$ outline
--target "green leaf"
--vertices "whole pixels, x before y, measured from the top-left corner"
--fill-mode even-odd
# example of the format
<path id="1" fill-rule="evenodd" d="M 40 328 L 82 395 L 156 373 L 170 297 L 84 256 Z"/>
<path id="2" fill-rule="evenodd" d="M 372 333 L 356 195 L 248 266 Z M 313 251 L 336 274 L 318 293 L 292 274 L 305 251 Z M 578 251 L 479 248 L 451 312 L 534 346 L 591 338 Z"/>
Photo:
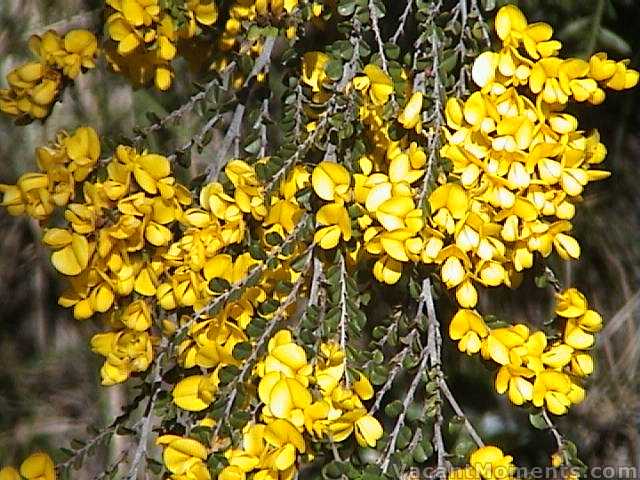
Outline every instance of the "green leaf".
<path id="1" fill-rule="evenodd" d="M 232 365 L 228 365 L 221 368 L 219 374 L 220 384 L 225 385 L 229 383 L 238 377 L 240 373 L 240 371 L 238 367 Z"/>
<path id="2" fill-rule="evenodd" d="M 332 461 L 323 467 L 322 474 L 323 478 L 330 480 L 337 479 L 341 478 L 344 468 L 342 464 L 336 461 Z"/>
<path id="3" fill-rule="evenodd" d="M 191 154 L 191 150 L 192 149 L 188 148 L 187 149 L 179 150 L 176 151 L 176 158 L 177 162 L 181 167 L 185 168 L 189 168 L 191 164 L 192 155 Z"/>
<path id="4" fill-rule="evenodd" d="M 82 441 L 78 439 L 72 439 L 70 443 L 71 447 L 75 449 L 80 449 L 85 446 L 85 442 Z"/>
<path id="5" fill-rule="evenodd" d="M 276 232 L 269 232 L 265 237 L 266 243 L 271 246 L 275 246 L 280 245 L 283 241 L 284 240 L 281 235 Z"/>
<path id="6" fill-rule="evenodd" d="M 263 315 L 267 315 L 273 313 L 277 310 L 280 305 L 280 304 L 277 300 L 273 299 L 268 299 L 260 304 L 259 310 Z"/>
<path id="7" fill-rule="evenodd" d="M 546 288 L 549 284 L 547 276 L 545 274 L 541 274 L 543 275 L 536 276 L 534 280 L 537 287 L 543 289 L 541 288 Z"/>
<path id="8" fill-rule="evenodd" d="M 400 55 L 400 47 L 396 44 L 388 42 L 384 46 L 385 55 L 389 58 L 392 59 L 397 59 Z"/>
<path id="9" fill-rule="evenodd" d="M 399 433 L 397 437 L 396 444 L 396 449 L 402 450 L 406 448 L 409 444 L 411 440 L 413 433 L 411 429 L 405 425 L 399 429 Z"/>
<path id="10" fill-rule="evenodd" d="M 339 80 L 342 76 L 343 72 L 343 65 L 341 60 L 337 58 L 333 57 L 329 61 L 326 65 L 325 70 L 326 75 L 331 79 L 335 81 Z"/>
<path id="11" fill-rule="evenodd" d="M 257 155 L 260 150 L 261 144 L 261 138 L 256 138 L 245 146 L 244 149 L 247 153 L 249 153 L 253 155 Z"/>
<path id="12" fill-rule="evenodd" d="M 231 416 L 230 421 L 231 426 L 238 429 L 242 429 L 249 421 L 251 418 L 250 412 L 239 410 L 241 411 L 237 411 Z"/>
<path id="13" fill-rule="evenodd" d="M 537 429 L 542 430 L 544 430 L 548 428 L 548 426 L 541 412 L 537 412 L 539 413 L 530 413 L 529 416 L 529 420 L 532 426 Z"/>
<path id="14" fill-rule="evenodd" d="M 496 8 L 496 0 L 482 0 L 482 5 L 484 10 L 486 11 L 490 11 Z"/>
<path id="15" fill-rule="evenodd" d="M 254 317 L 248 325 L 247 324 L 246 333 L 250 336 L 248 337 L 254 338 L 258 337 L 263 334 L 265 327 L 266 329 L 266 324 L 265 320 L 259 317 Z"/>
<path id="16" fill-rule="evenodd" d="M 421 405 L 417 403 L 411 403 L 407 409 L 406 415 L 407 421 L 412 422 L 422 419 L 423 414 L 422 412 L 423 410 Z"/>
<path id="17" fill-rule="evenodd" d="M 147 457 L 146 461 L 148 469 L 154 474 L 159 475 L 162 471 L 164 467 L 162 463 L 152 458 L 148 457 Z"/>
<path id="18" fill-rule="evenodd" d="M 235 345 L 232 353 L 233 357 L 237 360 L 243 360 L 247 358 L 252 354 L 253 348 L 250 342 L 242 342 Z"/>
<path id="19" fill-rule="evenodd" d="M 342 16 L 348 16 L 352 15 L 355 10 L 356 6 L 356 1 L 354 0 L 342 0 L 337 7 L 338 14 Z"/>
<path id="20" fill-rule="evenodd" d="M 395 400 L 386 405 L 385 410 L 385 414 L 390 417 L 392 418 L 396 418 L 397 417 L 402 413 L 403 409 L 403 405 L 401 401 L 399 400 Z"/>
<path id="21" fill-rule="evenodd" d="M 433 448 L 430 442 L 425 442 L 425 444 L 419 444 L 416 448 L 413 453 L 413 457 L 416 463 L 424 463 L 430 458 L 433 453 Z"/>
<path id="22" fill-rule="evenodd" d="M 449 432 L 452 436 L 456 436 L 460 434 L 464 425 L 464 418 L 458 416 L 454 416 L 449 422 L 448 426 L 448 430 Z"/>
<path id="23" fill-rule="evenodd" d="M 372 369 L 370 379 L 372 384 L 378 386 L 383 384 L 386 382 L 388 375 L 388 368 L 384 365 L 378 365 Z"/>
<path id="24" fill-rule="evenodd" d="M 195 426 L 191 431 L 189 435 L 204 444 L 210 444 L 211 439 L 213 431 L 210 427 L 200 426 Z"/>
<path id="25" fill-rule="evenodd" d="M 147 119 L 152 123 L 159 123 L 161 120 L 157 113 L 156 113 L 152 111 L 147 111 L 145 115 L 146 115 Z"/>
<path id="26" fill-rule="evenodd" d="M 471 452 L 477 448 L 475 443 L 465 431 L 465 434 L 461 435 L 456 442 L 452 452 L 455 456 L 456 455 L 463 457 L 467 457 Z"/>
<path id="27" fill-rule="evenodd" d="M 213 293 L 222 293 L 228 290 L 231 286 L 227 280 L 222 278 L 216 278 L 211 279 L 209 283 L 209 287 Z"/>

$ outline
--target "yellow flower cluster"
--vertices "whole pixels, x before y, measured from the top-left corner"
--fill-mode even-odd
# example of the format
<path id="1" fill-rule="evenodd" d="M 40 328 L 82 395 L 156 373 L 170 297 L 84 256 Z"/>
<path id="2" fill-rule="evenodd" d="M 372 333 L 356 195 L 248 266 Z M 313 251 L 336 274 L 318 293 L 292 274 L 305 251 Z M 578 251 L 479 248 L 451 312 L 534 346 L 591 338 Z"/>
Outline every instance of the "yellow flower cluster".
<path id="1" fill-rule="evenodd" d="M 480 352 L 485 360 L 491 360 L 500 365 L 494 386 L 499 394 L 508 393 L 509 400 L 518 406 L 531 401 L 535 407 L 546 407 L 552 414 L 561 415 L 566 413 L 571 404 L 580 403 L 586 394 L 578 382 L 593 372 L 593 359 L 588 351 L 594 344 L 594 333 L 602 329 L 602 317 L 596 312 L 589 309 L 585 297 L 573 287 L 556 296 L 556 314 L 562 322 L 562 339 L 551 341 L 542 331 L 532 332 L 525 324 L 518 324 L 507 327 L 489 328 L 475 310 L 460 309 L 453 318 L 449 326 L 449 336 L 458 343 L 459 350 L 470 355 Z"/>
<path id="2" fill-rule="evenodd" d="M 91 127 L 80 127 L 72 134 L 62 131 L 58 134 L 55 142 L 48 146 L 36 148 L 37 163 L 40 171 L 27 173 L 21 176 L 15 185 L 0 184 L 0 191 L 3 195 L 3 199 L 0 205 L 7 208 L 8 213 L 15 216 L 25 214 L 39 221 L 44 221 L 48 219 L 57 207 L 64 207 L 75 198 L 76 185 L 84 181 L 96 167 L 100 154 L 100 143 L 96 133 Z"/>
<path id="3" fill-rule="evenodd" d="M 91 343 L 93 351 L 107 358 L 101 370 L 103 385 L 124 382 L 132 373 L 146 370 L 153 358 L 155 304 L 168 312 L 182 307 L 198 312 L 220 293 L 216 284 L 229 285 L 244 280 L 250 269 L 262 263 L 247 252 L 232 256 L 224 248 L 244 242 L 249 221 L 259 221 L 258 233 L 265 248 L 270 248 L 291 234 L 304 213 L 294 195 L 309 184 L 309 174 L 301 167 L 293 168 L 266 205 L 264 190 L 253 167 L 240 160 L 230 161 L 225 168 L 226 185 L 216 182 L 202 186 L 197 207 L 192 205 L 191 193 L 171 176 L 171 166 L 167 157 L 118 145 L 114 156 L 100 168 L 101 174 L 93 182 L 100 154 L 100 142 L 94 129 L 82 127 L 71 135 L 61 131 L 54 145 L 37 149 L 40 172 L 24 174 L 15 185 L 1 185 L 2 204 L 14 215 L 26 213 L 42 221 L 48 220 L 56 207 L 65 207 L 66 228 L 50 228 L 44 231 L 43 243 L 53 250 L 51 260 L 55 268 L 69 279 L 70 288 L 58 299 L 61 305 L 72 308 L 76 319 L 86 319 L 102 313 L 112 331 L 95 335 Z M 206 369 L 236 364 L 232 354 L 235 344 L 247 340 L 245 329 L 258 312 L 266 319 L 272 318 L 275 308 L 262 308 L 284 299 L 283 291 L 276 288 L 279 283 L 293 284 L 300 276 L 284 262 L 297 252 L 298 246 L 293 244 L 286 254 L 279 253 L 281 264 L 262 275 L 258 284 L 244 290 L 239 299 L 226 302 L 215 316 L 201 314 L 195 323 L 187 314 L 180 316 L 180 326 L 189 323 L 187 338 L 179 345 L 179 362 L 186 368 L 197 366 Z M 179 325 L 165 320 L 162 326 L 165 334 L 173 333 Z M 82 201 L 73 201 L 81 183 Z"/>
<path id="4" fill-rule="evenodd" d="M 97 41 L 92 32 L 77 29 L 69 31 L 61 38 L 55 31 L 49 30 L 41 37 L 35 35 L 30 38 L 29 43 L 30 49 L 38 58 L 12 70 L 7 76 L 8 88 L 0 90 L 0 111 L 19 119 L 43 119 L 48 115 L 53 104 L 61 93 L 64 83 L 64 78 L 75 79 L 83 69 L 90 69 L 95 67 L 95 58 L 97 51 Z"/>
<path id="5" fill-rule="evenodd" d="M 19 471 L 13 467 L 9 466 L 0 469 L 0 480 L 56 480 L 55 466 L 51 458 L 46 453 L 38 452 L 31 455 L 22 462 Z"/>
<path id="6" fill-rule="evenodd" d="M 449 99 L 446 106 L 446 142 L 440 153 L 453 163 L 450 181 L 433 192 L 429 200 L 434 227 L 453 241 L 440 254 L 442 279 L 449 288 L 455 288 L 459 304 L 465 308 L 473 308 L 478 300 L 474 284 L 487 286 L 510 285 L 518 281 L 518 273 L 532 265 L 536 252 L 546 258 L 554 249 L 564 259 L 576 259 L 581 254 L 578 242 L 568 234 L 577 201 L 588 182 L 607 178 L 609 172 L 594 169 L 605 157 L 607 149 L 600 143 L 597 132 L 587 135 L 579 130 L 577 118 L 563 111 L 569 98 L 581 101 L 591 98 L 597 104 L 605 95 L 592 77 L 603 79 L 601 85 L 616 89 L 629 88 L 637 83 L 638 72 L 626 69 L 625 62 L 611 62 L 613 75 L 622 75 L 626 81 L 605 81 L 601 55 L 590 64 L 599 65 L 590 70 L 589 63 L 574 59 L 563 60 L 555 56 L 561 45 L 551 38 L 552 28 L 542 23 L 528 25 L 521 12 L 514 6 L 505 6 L 498 13 L 495 25 L 504 47 L 499 53 L 486 52 L 475 60 L 472 78 L 481 89 L 464 101 L 454 98 Z M 547 78 L 545 87 L 540 87 L 538 79 L 540 63 L 546 61 L 558 64 L 555 75 Z M 574 76 L 573 68 L 583 73 Z M 590 91 L 587 98 L 581 89 Z"/>
<path id="7" fill-rule="evenodd" d="M 520 272 L 532 266 L 535 253 L 547 257 L 554 250 L 564 259 L 576 259 L 581 254 L 578 242 L 568 234 L 577 203 L 584 188 L 591 181 L 606 178 L 610 173 L 592 168 L 603 161 L 607 152 L 596 131 L 588 136 L 578 129 L 578 119 L 563 111 L 568 97 L 584 100 L 576 85 L 586 83 L 575 76 L 568 80 L 562 67 L 556 82 L 560 88 L 573 88 L 561 101 L 535 86 L 515 80 L 525 78 L 522 72 L 507 76 L 509 59 L 517 63 L 513 70 L 520 72 L 526 65 L 524 54 L 530 55 L 528 75 L 536 76 L 535 59 L 557 61 L 575 68 L 577 59 L 562 60 L 554 56 L 560 46 L 559 42 L 550 40 L 551 30 L 547 24 L 527 25 L 517 7 L 507 6 L 500 10 L 496 23 L 503 46 L 501 53 L 486 52 L 475 61 L 473 79 L 482 88 L 463 101 L 453 97 L 447 101 L 445 112 L 447 126 L 441 155 L 452 162 L 451 174 L 428 197 L 429 217 L 425 220 L 415 198 L 422 193 L 427 155 L 419 143 L 408 141 L 408 134 L 396 141 L 389 138 L 389 121 L 384 119 L 384 110 L 394 92 L 393 80 L 376 65 L 367 65 L 362 75 L 353 79 L 353 87 L 361 93 L 360 119 L 366 127 L 371 151 L 359 161 L 360 172 L 352 176 L 342 165 L 323 162 L 313 170 L 313 187 L 320 198 L 331 203 L 323 206 L 315 217 L 319 226 L 315 239 L 324 248 L 334 248 L 341 239 L 348 242 L 352 237 L 352 222 L 348 210 L 349 204 L 358 206 L 357 225 L 362 232 L 354 249 L 377 258 L 374 268 L 375 277 L 386 284 L 399 281 L 405 261 L 439 265 L 441 278 L 447 287 L 454 290 L 461 308 L 474 308 L 478 299 L 477 286 L 516 285 L 520 280 Z M 588 78 L 599 90 L 592 90 L 593 97 L 602 98 L 600 86 L 620 89 L 635 86 L 638 75 L 623 62 L 614 63 L 598 53 L 586 66 Z M 397 116 L 398 122 L 408 131 L 421 132 L 422 93 L 414 92 Z M 303 81 L 315 91 L 321 91 L 326 61 L 317 52 L 307 58 Z"/>
<path id="8" fill-rule="evenodd" d="M 127 76 L 134 84 L 142 86 L 152 81 L 159 90 L 167 90 L 171 85 L 174 74 L 171 63 L 180 51 L 189 47 L 184 41 L 195 38 L 203 28 L 211 27 L 218 20 L 218 8 L 214 0 L 189 0 L 184 2 L 180 18 L 174 18 L 168 8 L 163 7 L 159 0 L 107 0 L 107 4 L 112 8 L 112 13 L 108 16 L 105 27 L 109 37 L 114 42 L 115 48 L 107 48 L 107 59 L 114 70 Z"/>
<path id="9" fill-rule="evenodd" d="M 296 476 L 298 456 L 307 452 L 307 439 L 316 441 L 329 438 L 340 443 L 353 434 L 360 445 L 373 447 L 382 435 L 382 428 L 378 421 L 368 413 L 362 402 L 373 397 L 373 390 L 367 378 L 361 374 L 350 386 L 344 381 L 346 366 L 345 352 L 336 343 L 323 343 L 320 348 L 320 354 L 314 364 L 309 363 L 305 350 L 294 342 L 290 330 L 281 330 L 269 340 L 267 356 L 256 366 L 256 372 L 260 379 L 258 386 L 258 397 L 264 405 L 261 411 L 261 423 L 249 424 L 244 431 L 242 448 L 230 449 L 224 453 L 230 464 L 217 477 L 222 480 L 244 479 L 248 474 L 254 474 L 253 478 L 271 478 L 290 479 Z"/>
<path id="10" fill-rule="evenodd" d="M 233 257 L 223 249 L 245 239 L 248 217 L 262 221 L 266 231 L 277 231 L 283 238 L 292 232 L 301 213 L 294 197 L 298 187 L 287 182 L 282 185 L 289 198 L 274 196 L 272 208 L 268 211 L 264 203 L 264 193 L 253 168 L 240 160 L 227 163 L 225 174 L 232 186 L 231 192 L 217 182 L 205 185 L 200 192 L 199 205 L 189 208 L 190 196 L 184 187 L 173 181 L 166 158 L 150 154 L 140 155 L 128 147 L 117 150 L 116 159 L 124 158 L 124 166 L 133 172 L 132 184 L 139 185 L 114 203 L 120 215 L 117 223 L 109 226 L 109 234 L 102 233 L 108 224 L 103 226 L 98 238 L 99 259 L 90 267 L 96 272 L 78 280 L 72 294 L 64 296 L 60 302 L 69 307 L 75 300 L 76 317 L 82 317 L 109 310 L 114 296 L 138 295 L 144 298 L 122 306 L 111 314 L 110 323 L 123 329 L 93 337 L 92 349 L 108 358 L 101 373 L 105 384 L 123 382 L 131 372 L 146 370 L 152 358 L 153 338 L 147 333 L 153 323 L 149 301 L 155 300 L 156 304 L 167 312 L 186 307 L 197 313 L 218 295 L 214 283 L 232 284 L 245 280 L 251 268 L 261 263 L 246 252 Z M 238 300 L 226 302 L 216 316 L 202 315 L 194 322 L 189 314 L 181 315 L 180 325 L 188 325 L 187 337 L 178 347 L 179 362 L 185 368 L 199 367 L 214 370 L 197 381 L 192 378 L 188 383 L 210 399 L 217 387 L 217 372 L 221 366 L 238 364 L 232 354 L 236 344 L 248 340 L 244 331 L 262 304 L 280 300 L 283 294 L 275 289 L 279 281 L 293 283 L 299 275 L 284 264 L 263 274 L 258 285 L 246 289 Z M 167 320 L 163 324 L 167 334 L 172 333 L 178 327 Z M 182 232 L 174 239 L 174 230 L 179 226 Z M 106 169 L 115 173 L 111 163 Z M 268 319 L 272 313 L 263 312 Z M 83 301 L 84 311 L 78 306 Z"/>
<path id="11" fill-rule="evenodd" d="M 315 192 L 323 201 L 332 202 L 322 206 L 316 214 L 316 220 L 319 226 L 315 238 L 322 248 L 329 249 L 335 247 L 341 239 L 348 242 L 352 236 L 352 219 L 348 212 L 354 209 L 357 213 L 357 227 L 363 232 L 355 248 L 356 256 L 378 257 L 373 269 L 377 279 L 386 283 L 396 283 L 402 274 L 402 262 L 431 261 L 442 245 L 441 241 L 434 242 L 433 236 L 425 224 L 422 210 L 416 202 L 416 184 L 424 175 L 427 156 L 423 148 L 415 142 L 409 142 L 406 136 L 398 141 L 392 141 L 388 134 L 388 122 L 383 119 L 383 110 L 394 91 L 392 80 L 377 65 L 367 65 L 364 69 L 364 74 L 355 78 L 352 85 L 362 94 L 363 103 L 360 109 L 360 120 L 370 128 L 369 139 L 373 147 L 370 154 L 360 159 L 359 166 L 360 172 L 352 176 L 346 168 L 336 163 L 325 161 L 315 167 L 312 174 L 312 184 Z M 422 98 L 420 93 L 412 99 L 404 119 L 408 122 L 413 122 L 411 111 Z M 312 76 L 317 80 L 322 77 L 317 73 Z"/>
<path id="12" fill-rule="evenodd" d="M 628 60 L 618 62 L 608 59 L 606 53 L 597 53 L 587 61 L 575 58 L 563 59 L 556 56 L 562 46 L 560 42 L 552 39 L 553 31 L 549 25 L 541 22 L 529 24 L 521 11 L 513 5 L 507 5 L 498 11 L 495 21 L 496 32 L 502 43 L 502 49 L 498 52 L 486 52 L 480 55 L 473 66 L 472 74 L 475 82 L 481 88 L 483 93 L 491 93 L 500 97 L 510 87 L 527 86 L 535 96 L 537 107 L 543 108 L 540 103 L 545 103 L 547 107 L 565 105 L 571 99 L 580 102 L 588 101 L 593 104 L 601 104 L 605 98 L 604 88 L 619 90 L 632 88 L 637 84 L 639 75 L 637 71 L 628 68 Z M 563 108 L 553 108 L 555 113 Z"/>
<path id="13" fill-rule="evenodd" d="M 470 455 L 468 467 L 455 469 L 448 475 L 448 480 L 510 480 L 514 478 L 515 471 L 515 467 L 512 462 L 513 458 L 509 455 L 505 455 L 499 447 L 491 446 L 485 446 L 476 450 Z"/>

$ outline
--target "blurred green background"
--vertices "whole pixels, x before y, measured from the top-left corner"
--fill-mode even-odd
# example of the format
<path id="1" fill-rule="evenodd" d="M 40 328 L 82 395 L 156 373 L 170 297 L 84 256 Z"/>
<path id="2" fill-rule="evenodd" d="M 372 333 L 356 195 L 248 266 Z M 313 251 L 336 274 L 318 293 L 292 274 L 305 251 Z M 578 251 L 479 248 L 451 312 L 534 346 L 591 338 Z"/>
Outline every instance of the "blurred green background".
<path id="1" fill-rule="evenodd" d="M 557 423 L 580 448 L 581 458 L 591 465 L 640 466 L 640 271 L 640 196 L 637 173 L 640 162 L 640 87 L 630 92 L 609 94 L 604 105 L 594 108 L 577 108 L 584 129 L 598 128 L 609 153 L 605 166 L 613 171 L 613 176 L 589 189 L 575 219 L 575 234 L 582 244 L 582 258 L 577 262 L 553 265 L 563 285 L 575 285 L 586 293 L 594 307 L 602 313 L 608 326 L 598 338 L 597 372 L 589 382 L 589 394 L 586 401 Z M 0 465 L 18 461 L 35 448 L 66 447 L 72 437 L 86 438 L 86 425 L 105 425 L 118 414 L 128 395 L 124 387 L 99 387 L 99 359 L 88 350 L 88 337 L 97 327 L 90 322 L 77 322 L 55 302 L 63 287 L 49 263 L 47 253 L 40 245 L 38 224 L 25 218 L 13 218 L 0 210 L 0 440 Z M 66 92 L 47 123 L 16 127 L 7 117 L 0 117 L 0 183 L 14 183 L 19 175 L 34 168 L 34 148 L 47 142 L 59 128 L 73 129 L 84 124 L 94 126 L 105 139 L 130 134 L 133 125 L 145 124 L 145 112 L 167 113 L 188 96 L 188 81 L 178 82 L 170 94 L 131 89 L 125 80 L 109 72 L 104 64 L 83 76 Z M 562 54 L 581 56 L 603 49 L 616 58 L 629 57 L 633 66 L 639 68 L 640 40 L 640 3 L 636 0 L 525 0 L 518 2 L 530 19 L 550 22 L 565 45 Z M 479 361 L 456 354 L 447 340 L 445 370 L 451 376 L 454 392 L 488 441 L 505 446 L 519 464 L 546 464 L 554 446 L 551 435 L 529 428 L 526 411 L 513 408 L 492 392 L 492 374 Z M 62 31 L 76 27 L 99 28 L 101 2 L 97 0 L 0 0 L 0 75 L 4 75 L 30 55 L 26 45 L 29 35 L 53 28 Z M 535 287 L 533 271 L 518 292 L 505 291 L 482 299 L 481 311 L 539 326 L 550 313 L 552 292 Z M 152 147 L 165 149 L 185 142 L 196 120 L 186 117 L 161 142 L 156 138 Z M 125 445 L 122 437 L 99 453 L 82 478 L 100 470 Z M 197 173 L 216 143 L 215 139 L 195 160 L 192 169 Z M 443 307 L 442 318 L 449 314 Z"/>

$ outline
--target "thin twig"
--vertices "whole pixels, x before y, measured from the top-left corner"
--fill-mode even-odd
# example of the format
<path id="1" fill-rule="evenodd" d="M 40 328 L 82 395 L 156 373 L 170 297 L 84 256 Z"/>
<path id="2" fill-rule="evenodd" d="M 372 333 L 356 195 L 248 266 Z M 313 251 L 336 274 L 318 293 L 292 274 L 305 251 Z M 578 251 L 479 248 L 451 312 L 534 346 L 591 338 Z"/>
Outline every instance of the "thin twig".
<path id="1" fill-rule="evenodd" d="M 389 468 L 391 457 L 395 451 L 397 442 L 401 427 L 403 426 L 407 410 L 415 395 L 415 392 L 422 379 L 422 376 L 427 366 L 428 360 L 429 359 L 428 350 L 425 348 L 421 351 L 420 360 L 417 370 L 410 385 L 402 405 L 402 410 L 398 418 L 391 434 L 388 446 L 383 457 L 381 457 L 381 465 L 382 473 L 385 474 Z"/>
<path id="2" fill-rule="evenodd" d="M 371 20 L 371 24 L 377 43 L 382 65 L 384 72 L 388 74 L 388 66 L 386 58 L 384 51 L 384 46 L 378 22 L 378 15 L 377 8 L 374 3 L 374 0 L 369 0 L 368 5 L 369 15 Z"/>
<path id="3" fill-rule="evenodd" d="M 429 192 L 429 186 L 437 160 L 439 159 L 439 152 L 441 144 L 441 134 L 444 123 L 443 106 L 444 87 L 440 75 L 440 68 L 439 64 L 440 54 L 440 42 L 434 29 L 431 39 L 432 45 L 432 69 L 434 77 L 434 81 L 432 97 L 434 101 L 433 112 L 434 119 L 432 128 L 428 135 L 428 145 L 429 155 L 426 169 L 418 201 L 419 207 L 423 206 Z"/>
<path id="4" fill-rule="evenodd" d="M 160 383 L 162 379 L 161 366 L 161 362 L 165 352 L 161 352 L 154 361 L 154 367 L 153 378 L 151 382 L 151 387 L 155 389 L 150 396 L 142 419 L 142 426 L 139 437 L 137 440 L 138 444 L 132 461 L 130 469 L 126 477 L 129 480 L 136 480 L 139 470 L 143 462 L 143 457 L 146 453 L 147 449 L 148 438 L 151 432 L 151 427 L 153 415 L 153 408 L 160 392 L 161 392 Z"/>
<path id="5" fill-rule="evenodd" d="M 175 161 L 178 156 L 178 152 L 184 152 L 191 149 L 195 145 L 200 145 L 208 131 L 211 130 L 220 118 L 220 114 L 216 114 L 211 117 L 198 133 L 194 136 L 187 142 L 180 147 L 173 153 L 166 158 L 171 162 Z"/>
<path id="6" fill-rule="evenodd" d="M 390 42 L 396 45 L 402 33 L 403 35 L 407 19 L 411 11 L 413 6 L 414 0 L 407 0 L 407 4 L 404 11 L 400 18 L 400 22 L 398 28 L 398 29 L 392 38 Z"/>
<path id="7" fill-rule="evenodd" d="M 451 392 L 446 381 L 444 379 L 440 379 L 439 386 L 442 392 L 452 407 L 457 416 L 463 419 L 465 427 L 472 438 L 478 447 L 483 447 L 484 443 L 479 435 L 464 413 L 460 406 Z"/>
<path id="8" fill-rule="evenodd" d="M 213 161 L 208 167 L 207 170 L 206 183 L 210 183 L 216 179 L 219 173 L 228 152 L 235 139 L 240 135 L 240 131 L 245 110 L 245 105 L 238 103 L 234 111 L 233 116 L 221 145 L 217 152 L 218 152 Z"/>
<path id="9" fill-rule="evenodd" d="M 421 301 L 421 305 L 425 305 L 427 314 L 428 335 L 427 346 L 429 354 L 429 364 L 435 375 L 439 387 L 439 383 L 443 376 L 441 368 L 441 344 L 440 325 L 436 315 L 431 282 L 428 276 L 423 280 L 422 289 L 420 297 Z M 434 441 L 437 458 L 437 475 L 441 478 L 445 478 L 445 472 L 446 468 L 445 459 L 446 450 L 443 437 L 442 430 L 444 419 L 442 412 L 440 390 L 436 392 L 437 400 L 437 407 L 433 429 L 434 435 Z"/>
<path id="10" fill-rule="evenodd" d="M 562 449 L 564 442 L 562 436 L 557 429 L 554 424 L 549 417 L 546 409 L 542 409 L 542 415 L 549 428 L 552 432 L 556 440 L 559 449 Z"/>
<path id="11" fill-rule="evenodd" d="M 340 346 L 343 351 L 346 349 L 347 333 L 348 311 L 347 313 L 347 296 L 348 296 L 346 287 L 347 275 L 344 257 L 340 254 L 340 320 L 339 324 L 340 328 Z M 347 377 L 347 383 L 348 381 L 348 375 Z"/>

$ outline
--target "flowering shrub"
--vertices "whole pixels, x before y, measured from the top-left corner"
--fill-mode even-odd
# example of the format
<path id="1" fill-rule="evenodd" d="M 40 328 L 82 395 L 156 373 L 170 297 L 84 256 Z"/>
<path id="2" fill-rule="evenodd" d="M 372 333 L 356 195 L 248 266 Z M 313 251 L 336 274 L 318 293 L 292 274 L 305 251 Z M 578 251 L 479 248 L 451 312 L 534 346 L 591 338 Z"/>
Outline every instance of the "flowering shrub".
<path id="1" fill-rule="evenodd" d="M 638 84 L 638 72 L 600 52 L 585 59 L 559 57 L 561 46 L 546 23 L 530 23 L 514 5 L 503 6 L 494 17 L 499 46 L 492 50 L 478 4 L 461 2 L 450 12 L 460 27 L 452 31 L 441 26 L 442 2 L 406 2 L 395 33 L 384 43 L 380 28 L 387 9 L 380 1 L 304 2 L 295 0 L 207 1 L 107 0 L 103 36 L 82 29 L 33 37 L 28 43 L 39 59 L 12 70 L 0 95 L 0 110 L 22 122 L 46 118 L 65 86 L 104 55 L 110 68 L 138 86 L 167 90 L 180 79 L 177 57 L 181 56 L 208 81 L 180 110 L 202 106 L 204 127 L 175 152 L 152 152 L 144 140 L 180 115 L 169 114 L 112 148 L 91 125 L 59 132 L 50 144 L 36 148 L 38 171 L 23 174 L 14 185 L 0 185 L 2 204 L 11 215 L 27 215 L 40 223 L 53 266 L 68 282 L 58 302 L 80 320 L 95 319 L 104 329 L 90 339 L 90 348 L 104 359 L 100 374 L 103 386 L 133 382 L 140 394 L 112 424 L 77 447 L 61 450 L 56 471 L 62 476 L 98 442 L 126 428 L 135 445 L 115 468 L 133 479 L 151 473 L 178 480 L 290 479 L 322 472 L 325 478 L 401 478 L 397 471 L 429 462 L 456 464 L 449 478 L 499 479 L 512 477 L 512 458 L 494 446 L 485 446 L 450 391 L 441 359 L 441 324 L 436 315 L 434 287 L 458 309 L 442 326 L 461 353 L 480 356 L 496 369 L 495 391 L 530 411 L 533 425 L 552 430 L 558 442 L 555 464 L 579 465 L 574 446 L 559 433 L 549 415 L 562 415 L 586 397 L 583 379 L 595 370 L 591 350 L 604 321 L 581 292 L 546 275 L 556 288 L 554 315 L 543 330 L 523 323 L 499 324 L 479 311 L 479 291 L 520 286 L 525 271 L 554 254 L 567 261 L 580 257 L 580 243 L 570 234 L 575 210 L 587 185 L 610 175 L 599 167 L 607 153 L 596 131 L 586 132 L 568 109 L 571 102 L 603 103 L 606 90 L 625 90 Z M 36 452 L 16 470 L 9 466 L 0 471 L 0 480 L 56 478 L 53 459 Z M 205 173 L 188 184 L 181 181 L 192 148 L 204 148 L 227 119 L 215 156 Z M 442 436 L 447 403 L 475 444 L 449 455 Z M 331 31 L 325 51 L 307 51 L 306 38 Z M 391 388 L 405 374 L 409 385 L 402 393 Z M 403 52 L 397 44 L 402 39 L 413 47 Z M 457 41 L 454 56 L 442 56 Z"/>

